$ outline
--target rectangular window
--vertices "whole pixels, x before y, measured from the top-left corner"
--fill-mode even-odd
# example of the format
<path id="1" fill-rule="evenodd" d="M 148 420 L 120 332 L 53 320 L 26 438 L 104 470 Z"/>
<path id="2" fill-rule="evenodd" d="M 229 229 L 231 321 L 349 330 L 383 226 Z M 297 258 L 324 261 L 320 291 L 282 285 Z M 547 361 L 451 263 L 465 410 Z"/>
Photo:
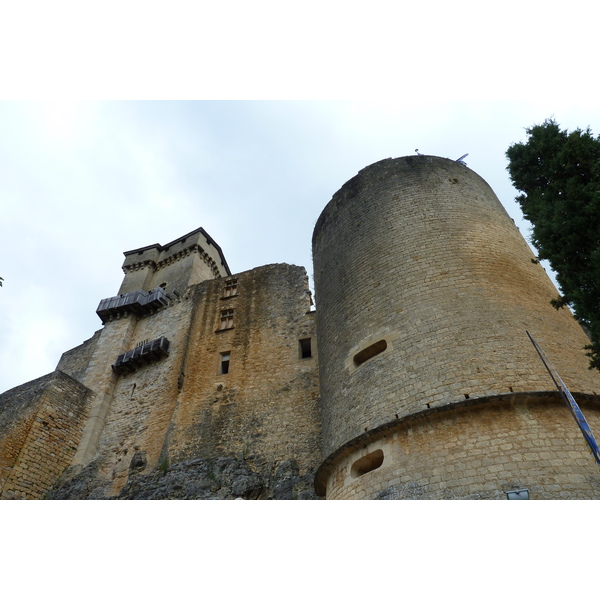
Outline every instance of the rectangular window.
<path id="1" fill-rule="evenodd" d="M 307 338 L 299 340 L 300 350 L 300 358 L 312 358 L 311 345 L 311 338 Z"/>
<path id="2" fill-rule="evenodd" d="M 237 295 L 237 286 L 238 280 L 236 279 L 232 279 L 225 282 L 224 297 L 229 297 Z"/>
<path id="3" fill-rule="evenodd" d="M 221 353 L 220 362 L 220 374 L 228 374 L 229 370 L 230 362 L 230 352 L 224 352 L 226 353 Z"/>
<path id="4" fill-rule="evenodd" d="M 234 309 L 221 310 L 221 315 L 220 330 L 229 329 L 233 327 L 233 319 Z"/>

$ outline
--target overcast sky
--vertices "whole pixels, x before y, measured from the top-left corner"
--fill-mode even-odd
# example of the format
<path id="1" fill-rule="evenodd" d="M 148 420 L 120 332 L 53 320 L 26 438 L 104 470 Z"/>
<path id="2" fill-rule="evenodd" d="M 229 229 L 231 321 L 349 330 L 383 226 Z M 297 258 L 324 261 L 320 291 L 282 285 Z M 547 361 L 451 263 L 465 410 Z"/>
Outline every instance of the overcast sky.
<path id="1" fill-rule="evenodd" d="M 58 0 L 52 3 L 12 3 L 0 22 L 0 54 L 3 58 L 0 100 L 0 203 L 2 228 L 0 266 L 0 392 L 54 370 L 62 353 L 89 338 L 102 324 L 94 312 L 100 299 L 116 294 L 122 279 L 123 252 L 154 243 L 164 244 L 202 226 L 222 248 L 233 273 L 281 261 L 304 266 L 312 276 L 311 243 L 312 228 L 331 195 L 362 168 L 381 159 L 421 153 L 455 159 L 468 152 L 467 164 L 489 183 L 516 222 L 521 220 L 506 169 L 505 151 L 510 144 L 525 139 L 525 128 L 552 116 L 566 129 L 590 125 L 596 134 L 600 128 L 595 77 L 589 77 L 597 54 L 594 36 L 585 34 L 590 4 L 575 0 L 568 4 L 549 1 L 540 12 L 539 3 L 507 0 L 501 8 L 475 1 L 401 4 L 380 0 L 364 4 L 308 0 L 300 6 L 269 1 L 214 3 L 175 1 L 168 4 L 106 1 L 98 11 L 85 4 Z"/>
<path id="2" fill-rule="evenodd" d="M 509 144 L 526 139 L 524 128 L 553 115 L 564 128 L 597 126 L 598 112 L 574 103 L 465 100 L 426 102 L 279 101 L 3 102 L 0 106 L 0 191 L 3 219 L 0 307 L 0 391 L 53 371 L 62 353 L 87 339 L 102 325 L 95 313 L 99 300 L 116 294 L 123 276 L 121 269 L 124 251 L 155 243 L 164 244 L 201 226 L 219 243 L 233 273 L 272 263 L 287 263 L 304 266 L 312 280 L 311 235 L 318 216 L 335 191 L 362 168 L 381 159 L 414 154 L 416 148 L 423 153 L 455 159 L 468 152 L 467 165 L 488 182 L 516 222 L 522 220 L 506 170 L 505 152 Z M 517 223 L 526 235 L 528 224 Z"/>

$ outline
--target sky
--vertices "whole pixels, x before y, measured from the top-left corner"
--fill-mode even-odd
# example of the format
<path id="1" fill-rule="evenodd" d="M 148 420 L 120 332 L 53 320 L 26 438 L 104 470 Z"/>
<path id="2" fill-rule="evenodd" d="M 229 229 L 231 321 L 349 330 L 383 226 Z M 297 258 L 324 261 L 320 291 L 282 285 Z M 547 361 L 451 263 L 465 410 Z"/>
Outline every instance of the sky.
<path id="1" fill-rule="evenodd" d="M 100 300 L 118 292 L 124 251 L 156 243 L 165 244 L 201 226 L 219 243 L 233 273 L 281 261 L 304 266 L 311 276 L 311 235 L 316 219 L 335 191 L 364 167 L 382 159 L 420 153 L 455 159 L 467 153 L 466 164 L 489 183 L 526 235 L 506 170 L 505 152 L 510 144 L 525 140 L 525 128 L 553 116 L 562 127 L 600 129 L 595 78 L 595 37 L 586 33 L 590 4 L 575 0 L 568 5 L 550 0 L 540 12 L 537 2 L 507 0 L 500 10 L 476 1 L 399 4 L 385 0 L 368 3 L 307 0 L 301 7 L 268 0 L 219 4 L 173 0 L 166 11 L 164 4 L 129 0 L 103 2 L 102 9 L 68 0 L 45 3 L 26 0 L 8 6 L 0 22 L 0 220 L 2 227 L 0 265 L 0 392 L 54 370 L 61 354 L 88 339 L 102 325 L 94 312 Z"/>
<path id="2" fill-rule="evenodd" d="M 0 306 L 0 389 L 5 390 L 53 371 L 62 353 L 89 338 L 102 325 L 95 312 L 100 299 L 116 295 L 122 279 L 123 252 L 156 243 L 165 244 L 201 226 L 220 244 L 233 274 L 274 262 L 305 266 L 312 285 L 311 236 L 316 219 L 333 194 L 362 168 L 381 159 L 423 153 L 455 159 L 467 153 L 466 164 L 489 183 L 526 238 L 530 227 L 523 221 L 506 169 L 505 152 L 509 145 L 526 139 L 525 128 L 552 116 L 565 128 L 599 127 L 597 111 L 573 103 L 494 100 L 418 102 L 344 101 L 5 101 L 0 104 L 0 190 L 3 218 Z"/>

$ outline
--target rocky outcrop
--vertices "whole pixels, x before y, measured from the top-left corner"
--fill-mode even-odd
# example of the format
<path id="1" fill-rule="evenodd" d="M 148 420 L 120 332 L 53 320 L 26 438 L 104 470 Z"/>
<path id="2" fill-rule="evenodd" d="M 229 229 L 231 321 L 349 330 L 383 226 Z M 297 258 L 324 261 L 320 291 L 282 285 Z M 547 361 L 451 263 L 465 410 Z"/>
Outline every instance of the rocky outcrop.
<path id="1" fill-rule="evenodd" d="M 271 477 L 256 472 L 244 461 L 235 457 L 224 457 L 205 459 L 194 459 L 168 466 L 165 462 L 157 469 L 149 473 L 141 473 L 145 465 L 145 457 L 137 452 L 132 459 L 128 481 L 117 496 L 107 496 L 104 491 L 106 487 L 99 481 L 94 462 L 76 475 L 61 483 L 47 495 L 47 499 L 121 499 L 144 500 L 179 499 L 204 499 L 208 500 L 243 499 L 249 500 L 262 499 L 288 500 L 295 499 L 318 499 L 314 491 L 312 472 L 301 477 L 295 460 L 287 460 L 278 465 Z"/>

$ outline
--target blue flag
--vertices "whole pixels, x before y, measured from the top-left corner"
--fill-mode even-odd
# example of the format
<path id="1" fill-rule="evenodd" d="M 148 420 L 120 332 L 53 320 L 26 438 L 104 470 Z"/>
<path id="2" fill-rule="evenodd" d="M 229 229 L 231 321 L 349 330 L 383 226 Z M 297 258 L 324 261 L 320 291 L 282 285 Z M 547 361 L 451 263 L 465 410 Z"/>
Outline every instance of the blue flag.
<path id="1" fill-rule="evenodd" d="M 584 416 L 575 400 L 555 369 L 550 363 L 541 349 L 527 330 L 528 336 L 553 380 L 558 390 L 570 409 L 570 411 L 578 425 L 597 464 L 600 465 L 600 449 Z"/>

